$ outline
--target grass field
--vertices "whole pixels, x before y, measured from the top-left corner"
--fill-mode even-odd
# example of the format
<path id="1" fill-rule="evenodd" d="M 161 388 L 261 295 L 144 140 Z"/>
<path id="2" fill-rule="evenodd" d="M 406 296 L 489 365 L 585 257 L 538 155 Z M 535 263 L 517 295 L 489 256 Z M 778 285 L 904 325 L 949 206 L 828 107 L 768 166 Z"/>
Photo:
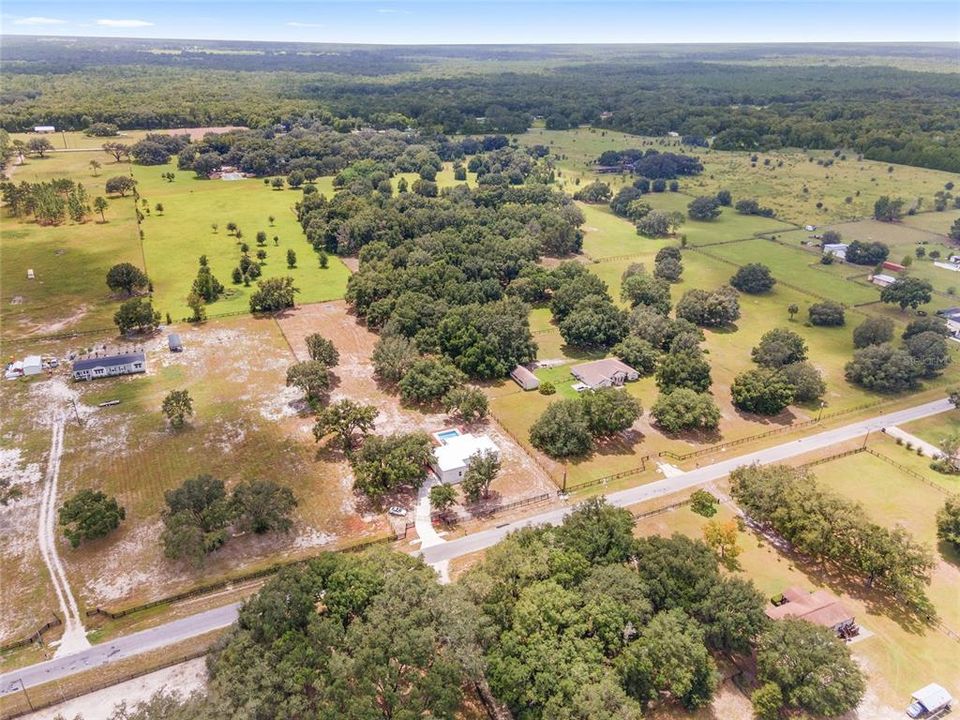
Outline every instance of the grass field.
<path id="1" fill-rule="evenodd" d="M 712 393 L 722 413 L 720 432 L 698 435 L 664 436 L 646 415 L 625 441 L 610 442 L 590 457 L 567 464 L 568 479 L 574 484 L 639 466 L 642 457 L 666 450 L 679 452 L 749 436 L 815 416 L 817 407 L 793 407 L 777 418 L 763 418 L 738 412 L 732 405 L 728 388 L 737 374 L 754 367 L 750 352 L 765 331 L 784 326 L 802 335 L 808 346 L 808 356 L 827 381 L 826 410 L 829 414 L 847 411 L 886 398 L 847 383 L 843 370 L 853 353 L 852 330 L 868 315 L 850 309 L 846 326 L 838 328 L 811 327 L 805 323 L 809 306 L 820 299 L 808 293 L 816 291 L 849 303 L 878 301 L 878 292 L 872 287 L 843 280 L 852 267 L 810 265 L 808 254 L 761 238 L 710 247 L 706 252 L 684 250 L 682 281 L 671 286 L 674 303 L 690 288 L 715 288 L 727 283 L 737 267 L 710 256 L 730 255 L 730 262 L 766 261 L 777 276 L 795 286 L 777 285 L 769 295 L 740 295 L 742 317 L 734 327 L 706 331 L 705 346 L 712 369 Z M 557 389 L 555 397 L 532 393 L 507 393 L 502 386 L 490 390 L 491 408 L 501 423 L 533 453 L 528 441 L 529 428 L 554 398 L 573 397 L 571 364 L 601 357 L 601 353 L 577 351 L 566 346 L 545 307 L 532 311 L 531 327 L 539 347 L 538 360 L 551 362 L 535 371 L 540 380 L 553 382 Z M 676 241 L 646 239 L 636 235 L 631 224 L 598 206 L 582 206 L 586 215 L 584 250 L 588 255 L 618 253 L 610 259 L 587 263 L 587 267 L 607 283 L 615 300 L 623 306 L 619 297 L 622 273 L 632 262 L 643 262 L 651 269 L 657 249 Z M 648 412 L 659 394 L 652 377 L 626 386 Z M 880 304 L 869 306 L 869 313 L 890 316 L 901 327 L 910 315 Z M 944 386 L 960 378 L 960 363 L 955 362 L 944 376 L 927 384 L 931 387 Z M 796 303 L 801 310 L 796 320 L 790 322 L 787 307 Z M 563 476 L 561 465 L 553 463 L 554 476 Z M 541 456 L 545 464 L 553 462 Z"/>
<path id="2" fill-rule="evenodd" d="M 7 342 L 34 334 L 49 334 L 71 330 L 81 331 L 111 326 L 116 303 L 104 281 L 108 269 L 117 262 L 130 262 L 141 267 L 142 259 L 133 212 L 133 199 L 111 199 L 104 224 L 94 213 L 82 225 L 68 221 L 58 227 L 46 227 L 12 218 L 4 211 L 0 236 L 0 336 Z M 13 178 L 17 181 L 43 181 L 65 176 L 83 183 L 91 197 L 103 194 L 104 175 L 115 167 L 103 157 L 104 167 L 97 178 L 93 176 L 88 164 L 90 158 L 87 153 L 64 153 L 43 159 L 31 158 L 14 169 Z M 34 269 L 35 280 L 27 279 L 27 269 Z M 124 163 L 122 173 L 129 172 L 129 166 Z"/>
<path id="3" fill-rule="evenodd" d="M 266 260 L 262 277 L 292 276 L 299 291 L 297 303 L 307 303 L 335 299 L 343 296 L 349 271 L 339 258 L 330 256 L 328 269 L 321 268 L 296 219 L 294 208 L 302 193 L 291 189 L 276 191 L 258 179 L 230 181 L 196 179 L 192 172 L 177 171 L 171 166 L 133 166 L 139 192 L 152 213 L 142 222 L 147 272 L 154 284 L 154 305 L 162 313 L 170 313 L 175 320 L 189 315 L 186 299 L 196 275 L 199 255 L 206 254 L 213 273 L 227 288 L 226 294 L 208 307 L 208 315 L 212 316 L 248 310 L 250 295 L 257 287 L 231 284 L 231 273 L 241 255 L 238 241 L 225 230 L 228 222 L 237 222 L 253 255 L 258 248 L 255 239 L 257 231 L 267 232 Z M 297 255 L 297 267 L 288 269 L 286 257 L 291 248 Z M 160 175 L 174 171 L 177 180 L 168 183 Z M 156 203 L 163 203 L 163 214 L 155 212 Z M 215 234 L 211 227 L 213 222 L 220 226 Z M 320 183 L 317 190 L 323 192 L 327 189 Z M 275 219 L 273 226 L 267 219 L 272 215 Z M 277 246 L 272 239 L 280 238 Z"/>
<path id="4" fill-rule="evenodd" d="M 957 642 L 933 627 L 918 631 L 899 622 L 895 610 L 878 603 L 868 590 L 857 584 L 846 582 L 797 557 L 779 552 L 765 540 L 749 532 L 741 532 L 738 540 L 743 553 L 737 558 L 740 568 L 735 574 L 751 580 L 765 596 L 773 596 L 792 584 L 811 590 L 823 587 L 838 595 L 854 613 L 857 620 L 872 636 L 851 645 L 851 650 L 869 675 L 870 692 L 859 717 L 887 717 L 880 706 L 898 708 L 905 705 L 913 691 L 929 682 L 938 682 L 950 688 L 960 684 L 960 670 L 952 659 L 956 657 Z M 901 524 L 920 541 L 932 543 L 933 516 L 944 495 L 869 454 L 863 453 L 815 466 L 815 474 L 823 485 L 862 503 L 871 519 L 885 525 Z M 929 593 L 947 625 L 953 627 L 960 623 L 960 605 L 956 601 L 955 588 L 960 579 L 955 557 L 941 559 Z M 642 520 L 637 525 L 638 535 L 682 533 L 700 539 L 707 520 L 684 507 Z M 722 520 L 734 517 L 730 506 L 722 505 L 716 518 Z"/>
<path id="5" fill-rule="evenodd" d="M 573 192 L 577 177 L 584 183 L 596 178 L 591 165 L 603 151 L 633 148 L 649 148 L 699 156 L 705 167 L 704 173 L 694 178 L 681 179 L 681 191 L 690 195 L 711 195 L 724 188 L 729 189 L 735 198 L 754 197 L 775 210 L 780 218 L 800 225 L 811 224 L 819 225 L 872 215 L 874 201 L 881 195 L 900 196 L 910 203 L 921 197 L 925 200 L 924 207 L 929 207 L 934 193 L 943 188 L 946 182 L 957 181 L 957 177 L 949 173 L 865 160 L 857 161 L 855 153 L 846 152 L 846 159 L 835 158 L 831 151 L 804 151 L 792 149 L 757 154 L 757 163 L 752 163 L 749 152 L 729 152 L 683 146 L 676 139 L 640 137 L 612 131 L 584 127 L 570 131 L 553 131 L 535 128 L 519 136 L 520 142 L 527 145 L 544 144 L 560 157 L 558 163 L 568 191 Z M 617 189 L 623 182 L 622 178 L 607 175 L 599 177 Z M 816 161 L 832 161 L 828 168 Z"/>

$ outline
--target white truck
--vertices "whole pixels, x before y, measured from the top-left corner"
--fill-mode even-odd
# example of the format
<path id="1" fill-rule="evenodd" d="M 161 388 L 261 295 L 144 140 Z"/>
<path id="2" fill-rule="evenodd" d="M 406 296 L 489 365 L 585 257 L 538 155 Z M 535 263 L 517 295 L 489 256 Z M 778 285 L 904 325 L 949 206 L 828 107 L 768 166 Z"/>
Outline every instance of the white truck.
<path id="1" fill-rule="evenodd" d="M 953 699 L 947 690 L 938 684 L 931 684 L 913 693 L 911 705 L 906 709 L 906 713 L 911 719 L 923 718 L 927 719 L 940 717 L 950 711 Z"/>

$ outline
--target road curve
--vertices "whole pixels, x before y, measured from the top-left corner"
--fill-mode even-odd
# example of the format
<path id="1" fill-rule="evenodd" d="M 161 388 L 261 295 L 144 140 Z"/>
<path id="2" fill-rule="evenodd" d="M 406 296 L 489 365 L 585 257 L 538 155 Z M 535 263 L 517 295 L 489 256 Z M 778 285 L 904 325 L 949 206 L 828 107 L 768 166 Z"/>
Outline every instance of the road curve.
<path id="1" fill-rule="evenodd" d="M 851 440 L 887 426 L 905 423 L 947 411 L 954 408 L 946 398 L 936 401 L 843 426 L 766 449 L 731 458 L 666 479 L 609 494 L 607 498 L 612 504 L 623 507 L 707 483 L 722 478 L 738 466 L 754 463 L 774 463 Z M 115 661 L 179 642 L 231 624 L 237 617 L 239 603 L 233 603 L 109 641 L 72 655 L 51 660 L 0 675 L 0 696 L 101 666 Z M 512 531 L 529 526 L 559 523 L 572 508 L 567 507 L 546 512 L 426 548 L 421 551 L 423 559 L 432 565 L 492 546 Z"/>

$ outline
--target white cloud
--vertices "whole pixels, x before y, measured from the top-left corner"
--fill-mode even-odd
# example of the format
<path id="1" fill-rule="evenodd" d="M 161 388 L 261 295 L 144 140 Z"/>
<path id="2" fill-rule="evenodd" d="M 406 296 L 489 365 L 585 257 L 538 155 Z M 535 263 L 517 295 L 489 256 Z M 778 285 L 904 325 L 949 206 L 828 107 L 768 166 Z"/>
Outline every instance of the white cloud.
<path id="1" fill-rule="evenodd" d="M 54 18 L 35 16 L 31 17 L 27 17 L 14 20 L 13 24 L 27 26 L 46 26 L 67 24 L 66 20 Z"/>
<path id="2" fill-rule="evenodd" d="M 152 26 L 154 23 L 142 20 L 134 19 L 98 19 L 96 22 L 97 25 L 106 27 L 123 28 L 132 28 Z"/>
<path id="3" fill-rule="evenodd" d="M 292 21 L 285 24 L 290 27 L 303 28 L 320 28 L 325 26 L 321 23 L 312 23 L 306 22 Z"/>
<path id="4" fill-rule="evenodd" d="M 411 12 L 406 10 L 401 10 L 393 8 L 380 8 L 376 11 L 381 14 L 407 15 L 411 15 Z"/>

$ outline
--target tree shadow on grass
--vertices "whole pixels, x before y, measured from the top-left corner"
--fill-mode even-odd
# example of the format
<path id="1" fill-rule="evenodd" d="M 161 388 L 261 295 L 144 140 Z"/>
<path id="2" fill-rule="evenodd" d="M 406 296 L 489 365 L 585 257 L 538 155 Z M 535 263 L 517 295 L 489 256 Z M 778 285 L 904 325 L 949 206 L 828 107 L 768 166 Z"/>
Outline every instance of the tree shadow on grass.
<path id="1" fill-rule="evenodd" d="M 632 428 L 607 438 L 600 438 L 595 441 L 593 450 L 585 459 L 589 459 L 596 455 L 602 456 L 632 454 L 636 445 L 642 443 L 646 437 L 642 431 Z"/>
<path id="2" fill-rule="evenodd" d="M 695 429 L 683 430 L 675 432 L 669 432 L 658 426 L 658 424 L 653 426 L 665 437 L 672 440 L 682 441 L 691 445 L 713 445 L 719 443 L 723 440 L 722 434 L 716 429 Z"/>
<path id="3" fill-rule="evenodd" d="M 749 422 L 769 426 L 786 427 L 790 426 L 800 419 L 795 413 L 788 408 L 776 415 L 769 416 L 743 411 L 734 407 L 735 414 L 743 420 Z"/>
<path id="4" fill-rule="evenodd" d="M 809 578 L 814 584 L 826 586 L 833 591 L 847 595 L 863 603 L 870 613 L 882 615 L 894 621 L 904 630 L 913 634 L 921 635 L 931 628 L 934 618 L 923 617 L 914 610 L 878 589 L 868 587 L 864 579 L 829 563 L 816 561 L 795 551 L 788 543 L 777 536 L 773 536 L 777 541 L 753 526 L 752 533 L 755 538 L 771 545 L 777 553 L 786 559 L 798 570 Z"/>

